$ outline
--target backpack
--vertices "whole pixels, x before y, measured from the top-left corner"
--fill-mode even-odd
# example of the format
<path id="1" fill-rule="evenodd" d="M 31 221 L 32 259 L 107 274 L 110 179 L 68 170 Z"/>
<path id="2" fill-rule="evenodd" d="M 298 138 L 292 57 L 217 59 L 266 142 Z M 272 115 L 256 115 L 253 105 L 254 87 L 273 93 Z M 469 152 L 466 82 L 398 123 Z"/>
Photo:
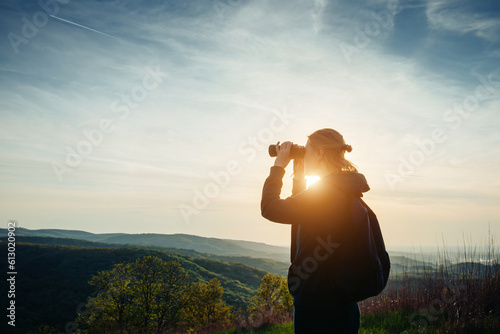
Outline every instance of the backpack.
<path id="1" fill-rule="evenodd" d="M 375 214 L 361 198 L 356 196 L 351 196 L 351 215 L 349 220 L 352 225 L 353 231 L 350 237 L 332 258 L 332 263 L 330 264 L 329 277 L 339 299 L 344 302 L 357 302 L 380 294 L 385 288 L 388 281 L 390 270 L 390 259 L 386 250 L 378 220 Z"/>

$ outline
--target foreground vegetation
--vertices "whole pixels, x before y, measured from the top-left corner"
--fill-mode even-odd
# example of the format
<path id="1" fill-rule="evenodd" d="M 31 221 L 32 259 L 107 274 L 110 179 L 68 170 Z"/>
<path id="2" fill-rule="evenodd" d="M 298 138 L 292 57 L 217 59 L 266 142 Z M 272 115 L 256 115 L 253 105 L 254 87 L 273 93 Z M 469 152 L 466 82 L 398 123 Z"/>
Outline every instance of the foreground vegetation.
<path id="1" fill-rule="evenodd" d="M 164 251 L 127 248 L 112 249 L 38 245 L 20 243 L 18 247 L 19 271 L 17 290 L 19 324 L 26 326 L 19 333 L 55 334 L 66 333 L 255 333 L 293 333 L 293 309 L 292 300 L 283 277 L 239 264 L 192 257 Z M 392 275 L 387 287 L 381 295 L 361 302 L 361 333 L 500 333 L 500 265 L 494 248 L 490 246 L 487 252 L 478 252 L 470 248 L 462 252 L 459 259 L 452 259 L 444 250 L 436 266 L 424 265 L 400 270 Z M 429 263 L 433 261 L 414 261 L 412 263 Z"/>
<path id="2" fill-rule="evenodd" d="M 481 321 L 474 321 L 468 324 L 452 330 L 445 330 L 434 327 L 420 328 L 412 325 L 408 320 L 411 316 L 411 313 L 397 312 L 375 315 L 363 315 L 361 318 L 361 324 L 359 334 L 427 334 L 450 333 L 468 333 L 491 334 L 495 334 L 499 333 L 500 325 L 500 320 L 498 316 L 489 315 Z M 250 330 L 234 329 L 217 333 L 221 334 L 238 334 L 243 333 L 266 334 L 294 334 L 293 322 L 289 322 L 285 324 L 267 326 L 259 329 Z"/>

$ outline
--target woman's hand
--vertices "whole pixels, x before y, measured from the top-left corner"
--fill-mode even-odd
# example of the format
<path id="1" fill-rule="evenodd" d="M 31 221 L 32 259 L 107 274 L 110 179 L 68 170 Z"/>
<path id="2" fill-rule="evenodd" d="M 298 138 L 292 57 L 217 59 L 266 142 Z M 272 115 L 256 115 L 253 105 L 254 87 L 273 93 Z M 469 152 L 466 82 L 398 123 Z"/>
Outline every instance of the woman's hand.
<path id="1" fill-rule="evenodd" d="M 279 140 L 276 145 L 276 149 L 277 155 L 274 165 L 275 166 L 279 166 L 283 168 L 286 168 L 291 160 L 290 155 L 291 148 L 292 146 L 292 142 L 288 141 L 285 142 L 280 145 L 280 144 Z"/>

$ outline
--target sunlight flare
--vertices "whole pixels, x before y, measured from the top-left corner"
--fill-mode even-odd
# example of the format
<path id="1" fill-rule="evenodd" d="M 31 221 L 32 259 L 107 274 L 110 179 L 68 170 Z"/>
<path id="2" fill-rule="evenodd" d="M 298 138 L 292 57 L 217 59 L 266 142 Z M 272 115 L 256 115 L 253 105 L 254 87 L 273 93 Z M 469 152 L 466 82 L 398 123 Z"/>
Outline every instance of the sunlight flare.
<path id="1" fill-rule="evenodd" d="M 307 188 L 314 183 L 320 179 L 320 177 L 316 176 L 306 176 L 307 186 Z"/>

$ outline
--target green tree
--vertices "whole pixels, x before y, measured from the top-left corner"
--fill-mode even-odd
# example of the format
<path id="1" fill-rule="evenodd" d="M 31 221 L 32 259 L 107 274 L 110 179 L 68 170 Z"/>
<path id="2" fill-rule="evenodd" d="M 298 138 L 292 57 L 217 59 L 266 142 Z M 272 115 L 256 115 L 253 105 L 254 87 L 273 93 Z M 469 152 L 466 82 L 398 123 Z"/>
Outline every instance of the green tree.
<path id="1" fill-rule="evenodd" d="M 157 309 L 158 305 L 156 303 L 160 293 L 161 293 L 164 274 L 164 266 L 165 262 L 157 257 L 147 256 L 137 260 L 133 266 L 133 270 L 135 278 L 133 290 L 134 294 L 134 300 L 136 308 L 135 313 L 136 326 L 139 330 L 139 333 L 151 333 L 152 331 L 153 324 L 157 319 Z"/>
<path id="2" fill-rule="evenodd" d="M 183 322 L 187 328 L 187 332 L 192 333 L 211 332 L 216 329 L 223 329 L 229 325 L 232 317 L 232 307 L 226 305 L 222 298 L 223 292 L 220 281 L 215 278 L 207 283 L 192 283 L 190 290 L 190 300 L 186 308 L 182 311 L 183 318 Z"/>
<path id="3" fill-rule="evenodd" d="M 135 302 L 137 306 L 136 312 L 137 326 L 140 330 L 140 332 L 149 333 L 153 332 L 160 333 L 167 328 L 175 327 L 178 321 L 179 311 L 185 307 L 191 299 L 190 290 L 188 287 L 188 275 L 178 262 L 166 262 L 156 257 L 149 256 L 137 260 L 134 267 L 134 275 L 137 279 L 134 283 Z"/>
<path id="4" fill-rule="evenodd" d="M 110 330 L 117 329 L 122 333 L 130 328 L 131 324 L 131 320 L 134 312 L 132 283 L 135 279 L 132 272 L 132 266 L 129 264 L 116 264 L 112 270 L 107 271 L 103 271 L 92 277 L 88 284 L 96 287 L 97 292 L 94 297 L 90 297 L 87 303 L 85 311 L 79 314 L 77 318 L 77 322 L 88 325 L 95 333 L 105 333 Z"/>
<path id="5" fill-rule="evenodd" d="M 79 314 L 77 322 L 87 328 L 93 333 L 131 332 L 136 333 L 161 333 L 176 326 L 179 320 L 179 311 L 186 307 L 191 298 L 190 291 L 188 287 L 188 276 L 181 266 L 176 262 L 166 262 L 157 257 L 145 256 L 130 264 L 116 264 L 112 270 L 100 272 L 88 282 L 98 290 L 95 295 L 88 300 L 85 311 Z"/>
<path id="6" fill-rule="evenodd" d="M 275 275 L 268 273 L 262 279 L 261 284 L 257 292 L 257 295 L 252 298 L 248 310 L 251 320 L 263 323 L 270 324 L 289 320 L 292 316 L 293 312 L 293 299 L 288 290 L 287 283 L 285 279 L 280 275 Z"/>

